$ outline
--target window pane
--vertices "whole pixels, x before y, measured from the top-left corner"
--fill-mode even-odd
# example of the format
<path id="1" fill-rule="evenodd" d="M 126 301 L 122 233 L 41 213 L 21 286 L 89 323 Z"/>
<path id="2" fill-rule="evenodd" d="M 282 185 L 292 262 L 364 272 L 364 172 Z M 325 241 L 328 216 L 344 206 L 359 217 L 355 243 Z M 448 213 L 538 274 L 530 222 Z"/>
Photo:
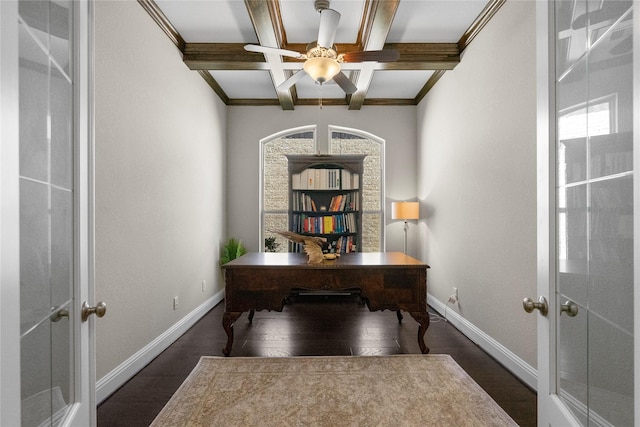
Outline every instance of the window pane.
<path id="1" fill-rule="evenodd" d="M 363 216 L 362 239 L 362 245 L 361 252 L 378 252 L 382 250 L 382 226 L 381 215 L 378 213 L 364 213 Z"/>
<path id="2" fill-rule="evenodd" d="M 265 246 L 264 250 L 268 252 L 288 252 L 288 240 L 277 234 L 270 232 L 270 230 L 288 230 L 288 214 L 265 213 L 264 219 L 265 241 Z M 266 246 L 266 240 L 273 237 L 275 237 L 275 250 L 268 250 Z"/>
<path id="3" fill-rule="evenodd" d="M 313 132 L 304 132 L 281 137 L 264 144 L 264 150 L 263 154 L 264 164 L 264 179 L 263 184 L 264 204 L 263 209 L 265 212 L 274 211 L 287 211 L 288 207 L 288 166 L 286 154 L 313 154 L 315 147 Z"/>
<path id="4" fill-rule="evenodd" d="M 363 166 L 364 170 L 361 182 L 363 210 L 362 245 L 357 251 L 366 252 L 375 252 L 382 251 L 383 247 L 382 219 L 383 215 L 382 211 L 383 167 L 383 144 L 377 140 L 353 133 L 334 131 L 332 135 L 329 151 L 333 154 L 366 154 Z"/>
<path id="5" fill-rule="evenodd" d="M 275 252 L 288 252 L 288 240 L 268 231 L 273 230 L 288 230 L 288 196 L 289 188 L 287 154 L 312 154 L 316 151 L 314 131 L 297 132 L 276 138 L 263 144 L 263 203 L 262 210 L 264 217 L 262 226 L 264 242 L 262 250 L 266 251 L 272 248 L 267 249 L 265 243 L 268 238 L 275 237 Z"/>
<path id="6" fill-rule="evenodd" d="M 331 153 L 336 154 L 366 154 L 367 156 L 364 160 L 364 175 L 362 179 L 363 203 L 363 211 L 379 211 L 381 208 L 381 194 L 382 182 L 381 178 L 382 166 L 382 144 L 374 140 L 357 135 L 340 132 L 333 132 L 331 142 Z"/>
<path id="7" fill-rule="evenodd" d="M 559 132 L 559 139 L 563 140 L 586 137 L 588 132 L 589 136 L 606 135 L 611 133 L 611 124 L 613 120 L 612 113 L 612 108 L 616 99 L 612 97 L 611 101 L 602 102 L 589 106 L 588 111 L 586 106 L 575 109 L 560 116 L 558 128 Z"/>

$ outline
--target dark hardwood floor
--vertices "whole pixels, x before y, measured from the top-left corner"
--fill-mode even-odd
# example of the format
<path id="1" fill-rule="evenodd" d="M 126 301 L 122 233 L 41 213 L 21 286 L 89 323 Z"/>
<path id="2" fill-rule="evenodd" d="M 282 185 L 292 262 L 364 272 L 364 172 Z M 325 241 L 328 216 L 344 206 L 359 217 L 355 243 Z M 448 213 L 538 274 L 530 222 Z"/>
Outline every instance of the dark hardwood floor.
<path id="1" fill-rule="evenodd" d="M 343 355 L 382 355 L 420 353 L 416 337 L 418 325 L 408 314 L 400 325 L 394 312 L 370 312 L 355 296 L 298 296 L 281 312 L 256 312 L 253 323 L 249 324 L 245 313 L 234 325 L 235 339 L 231 356 L 272 356 Z M 195 366 L 202 355 L 222 356 L 222 350 L 227 340 L 221 324 L 224 303 L 220 303 L 172 345 L 98 407 L 97 418 L 99 427 L 122 426 L 148 426 Z M 431 354 L 450 354 L 465 371 L 521 426 L 536 426 L 537 395 L 523 383 L 436 313 L 432 313 L 430 326 L 424 338 Z"/>

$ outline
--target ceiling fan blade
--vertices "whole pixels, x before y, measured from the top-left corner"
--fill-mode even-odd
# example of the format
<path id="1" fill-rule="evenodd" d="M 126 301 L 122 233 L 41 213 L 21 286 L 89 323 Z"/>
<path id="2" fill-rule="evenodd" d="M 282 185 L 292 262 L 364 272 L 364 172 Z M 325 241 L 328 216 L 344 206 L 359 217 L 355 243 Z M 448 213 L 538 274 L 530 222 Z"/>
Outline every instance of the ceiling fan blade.
<path id="1" fill-rule="evenodd" d="M 393 49 L 387 49 L 383 50 L 361 51 L 343 53 L 343 60 L 346 62 L 365 62 L 369 61 L 382 62 L 394 62 L 398 60 L 400 55 L 398 51 Z"/>
<path id="2" fill-rule="evenodd" d="M 286 90 L 288 89 L 296 83 L 303 77 L 307 74 L 304 70 L 299 70 L 287 79 L 277 87 L 278 91 L 282 90 Z"/>
<path id="3" fill-rule="evenodd" d="M 290 50 L 276 48 L 268 47 L 257 45 L 248 44 L 244 46 L 245 51 L 253 52 L 269 54 L 275 54 L 283 56 L 291 57 L 296 58 L 301 58 L 304 56 L 298 52 Z"/>
<path id="4" fill-rule="evenodd" d="M 333 80 L 341 87 L 344 92 L 348 94 L 352 94 L 356 92 L 357 88 L 345 74 L 341 71 L 333 77 Z"/>
<path id="5" fill-rule="evenodd" d="M 339 12 L 331 9 L 324 9 L 320 11 L 320 23 L 317 44 L 322 47 L 329 48 L 333 46 L 337 29 L 341 16 Z"/>

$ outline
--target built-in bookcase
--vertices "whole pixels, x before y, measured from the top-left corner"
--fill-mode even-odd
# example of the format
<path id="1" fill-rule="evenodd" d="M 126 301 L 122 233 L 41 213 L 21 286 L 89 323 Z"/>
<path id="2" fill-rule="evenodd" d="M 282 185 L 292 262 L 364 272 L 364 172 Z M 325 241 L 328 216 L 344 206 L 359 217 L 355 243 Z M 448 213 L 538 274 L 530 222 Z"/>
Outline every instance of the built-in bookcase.
<path id="1" fill-rule="evenodd" d="M 326 253 L 346 253 L 359 251 L 362 243 L 362 190 L 363 161 L 366 155 L 288 155 L 289 187 L 289 230 L 299 234 L 323 237 L 327 239 Z M 289 252 L 302 252 L 301 245 L 289 243 Z"/>

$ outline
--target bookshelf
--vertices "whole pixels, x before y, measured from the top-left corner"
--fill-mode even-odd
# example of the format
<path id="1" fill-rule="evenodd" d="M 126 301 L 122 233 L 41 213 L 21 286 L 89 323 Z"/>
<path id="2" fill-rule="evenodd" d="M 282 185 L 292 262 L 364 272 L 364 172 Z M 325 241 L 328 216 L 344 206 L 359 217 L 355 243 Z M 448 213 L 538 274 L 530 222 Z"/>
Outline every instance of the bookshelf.
<path id="1" fill-rule="evenodd" d="M 626 293 L 628 284 L 632 284 L 633 257 L 633 135 L 630 131 L 610 134 L 564 140 L 560 141 L 561 151 L 560 167 L 558 171 L 560 183 L 559 192 L 559 244 L 560 258 L 558 266 L 559 286 L 563 293 L 580 303 L 586 304 L 587 296 L 582 290 L 582 284 L 592 280 L 606 280 L 609 287 L 621 287 Z"/>
<path id="2" fill-rule="evenodd" d="M 289 191 L 289 230 L 299 234 L 326 237 L 328 244 L 327 253 L 341 253 L 358 252 L 362 246 L 362 190 L 363 162 L 366 155 L 288 155 Z M 289 242 L 289 252 L 302 252 L 301 245 Z"/>

